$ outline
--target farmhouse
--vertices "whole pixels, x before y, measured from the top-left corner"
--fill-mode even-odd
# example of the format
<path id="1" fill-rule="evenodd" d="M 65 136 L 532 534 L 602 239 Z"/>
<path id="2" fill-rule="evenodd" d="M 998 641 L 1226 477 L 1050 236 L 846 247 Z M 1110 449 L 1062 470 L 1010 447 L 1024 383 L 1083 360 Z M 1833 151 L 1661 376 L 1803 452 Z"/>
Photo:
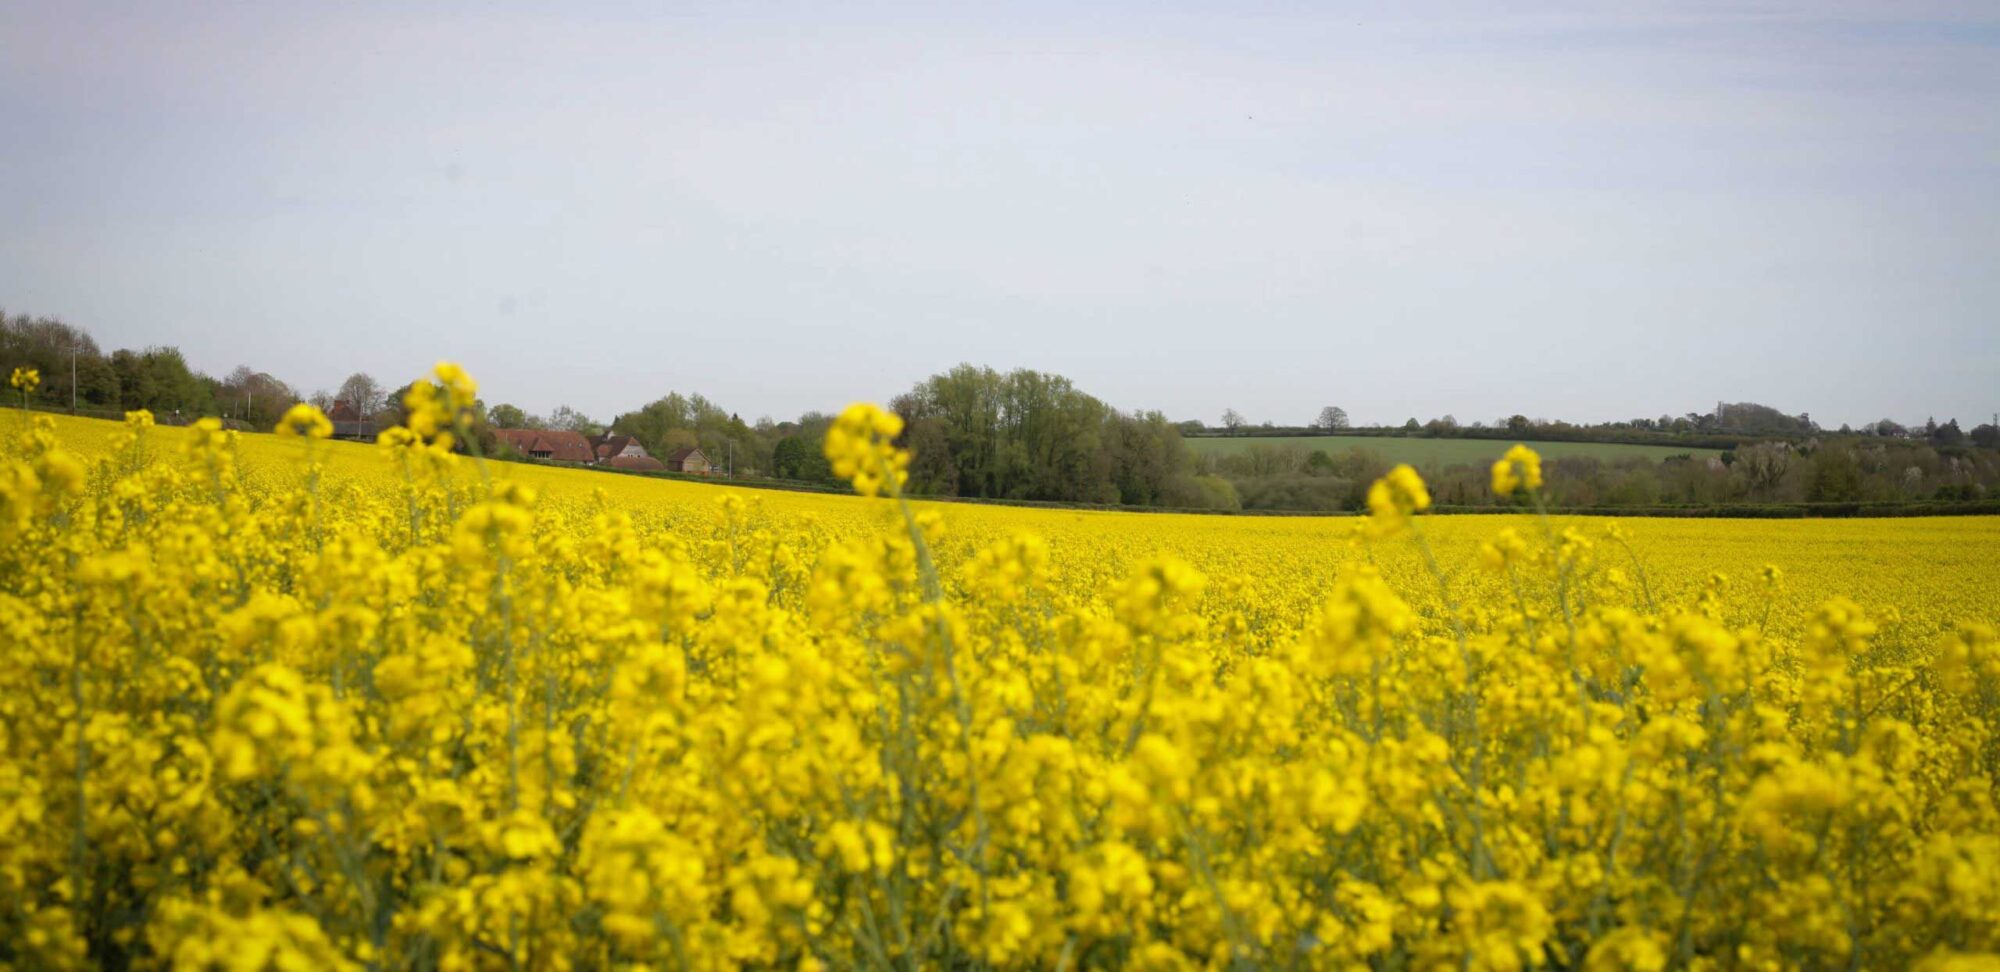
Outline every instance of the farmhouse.
<path id="1" fill-rule="evenodd" d="M 328 411 L 327 416 L 333 427 L 332 436 L 339 439 L 373 440 L 377 432 L 375 423 L 364 418 L 352 403 L 344 400 L 336 400 Z"/>
<path id="2" fill-rule="evenodd" d="M 707 475 L 714 468 L 709 460 L 697 447 L 681 447 L 670 454 L 665 463 L 666 467 L 669 471 Z"/>
<path id="3" fill-rule="evenodd" d="M 655 472 L 665 470 L 665 465 L 651 456 L 639 441 L 632 436 L 607 433 L 591 439 L 599 465 L 622 470 Z"/>
<path id="4" fill-rule="evenodd" d="M 579 432 L 555 430 L 507 428 L 492 430 L 499 441 L 524 456 L 558 462 L 600 466 L 627 471 L 654 472 L 664 471 L 668 467 L 655 458 L 632 436 L 607 433 L 599 436 L 587 436 Z"/>
<path id="5" fill-rule="evenodd" d="M 593 464 L 597 459 L 596 451 L 590 439 L 579 432 L 555 430 L 517 429 L 494 429 L 496 438 L 523 455 L 560 462 L 584 464 Z"/>
<path id="6" fill-rule="evenodd" d="M 625 457 L 632 458 L 649 457 L 648 453 L 635 437 L 627 435 L 607 433 L 590 439 L 599 462 L 607 462 L 614 457 Z"/>

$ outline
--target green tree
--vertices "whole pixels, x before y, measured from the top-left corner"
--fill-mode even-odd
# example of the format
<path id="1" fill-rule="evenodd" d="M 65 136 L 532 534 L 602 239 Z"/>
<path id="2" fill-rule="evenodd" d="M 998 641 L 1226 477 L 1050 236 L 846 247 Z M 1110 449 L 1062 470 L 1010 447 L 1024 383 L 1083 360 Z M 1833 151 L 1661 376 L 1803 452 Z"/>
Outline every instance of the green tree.
<path id="1" fill-rule="evenodd" d="M 551 429 L 576 432 L 590 436 L 601 435 L 605 430 L 605 426 L 572 407 L 565 404 L 556 406 L 545 421 L 546 427 Z"/>
<path id="2" fill-rule="evenodd" d="M 510 429 L 526 428 L 528 419 L 526 413 L 518 407 L 508 403 L 502 403 L 492 407 L 489 411 L 488 418 L 494 427 Z"/>
<path id="3" fill-rule="evenodd" d="M 78 408 L 115 408 L 118 401 L 118 382 L 109 362 L 88 332 L 54 318 L 17 315 L 10 317 L 0 311 L 0 372 L 10 372 L 15 367 L 26 366 L 36 368 L 43 377 L 34 398 L 47 407 L 68 408 L 73 402 Z"/>
<path id="4" fill-rule="evenodd" d="M 1791 448 L 1783 442 L 1765 442 L 1735 450 L 1736 459 L 1730 468 L 1743 477 L 1751 495 L 1761 499 L 1777 499 L 1777 491 L 1792 467 L 1795 456 Z"/>
<path id="5" fill-rule="evenodd" d="M 1189 467 L 1189 456 L 1178 428 L 1157 411 L 1127 415 L 1112 413 L 1107 417 L 1103 440 L 1119 502 L 1128 505 L 1152 506 L 1162 504 L 1173 480 Z"/>
<path id="6" fill-rule="evenodd" d="M 1816 502 L 1846 502 L 1859 498 L 1861 487 L 1861 470 L 1852 452 L 1845 448 L 1822 448 L 1811 459 L 1812 470 L 1807 489 L 1807 499 Z"/>
<path id="7" fill-rule="evenodd" d="M 1190 463 L 1179 428 L 1158 413 L 1122 414 L 1080 390 L 1062 376 L 1022 369 L 1004 375 L 989 368 L 962 365 L 927 379 L 891 403 L 906 424 L 902 443 L 912 451 L 911 489 L 926 494 L 1080 502 L 1150 504 L 1166 501 L 1169 483 L 1185 475 Z M 1183 488 L 1173 495 L 1186 497 L 1193 491 Z"/>
<path id="8" fill-rule="evenodd" d="M 171 417 L 187 418 L 216 413 L 213 394 L 208 384 L 190 368 L 177 348 L 156 346 L 139 351 L 122 349 L 111 354 L 111 364 L 119 389 L 119 403 L 123 410 L 145 409 L 162 418 Z"/>
<path id="9" fill-rule="evenodd" d="M 1721 403 L 1713 415 L 1704 417 L 1707 421 L 1706 426 L 1717 430 L 1764 435 L 1802 436 L 1815 432 L 1818 428 L 1807 413 L 1791 417 L 1772 407 L 1750 402 L 1737 403 Z"/>
<path id="10" fill-rule="evenodd" d="M 771 475 L 778 478 L 812 482 L 830 481 L 832 477 L 830 465 L 815 442 L 810 440 L 803 434 L 785 435 L 774 444 L 770 461 Z"/>

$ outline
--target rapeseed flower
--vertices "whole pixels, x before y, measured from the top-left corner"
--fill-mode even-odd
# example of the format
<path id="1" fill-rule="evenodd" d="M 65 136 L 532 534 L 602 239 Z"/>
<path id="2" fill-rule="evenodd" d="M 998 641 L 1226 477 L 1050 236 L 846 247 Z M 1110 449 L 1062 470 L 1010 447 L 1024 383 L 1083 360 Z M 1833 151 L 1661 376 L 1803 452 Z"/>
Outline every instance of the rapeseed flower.
<path id="1" fill-rule="evenodd" d="M 1491 484 L 1493 492 L 1502 497 L 1512 496 L 1516 491 L 1523 490 L 1533 492 L 1540 489 L 1543 481 L 1540 456 L 1526 445 L 1516 444 L 1499 460 L 1491 466 Z"/>
<path id="2" fill-rule="evenodd" d="M 1406 463 L 1397 466 L 1371 486 L 1366 496 L 1371 520 L 1380 536 L 1393 536 L 1406 526 L 1410 517 L 1429 508 L 1431 504 L 1431 498 L 1421 476 Z"/>
<path id="3" fill-rule="evenodd" d="M 416 384 L 374 449 L 334 440 L 300 447 L 205 420 L 186 429 L 37 416 L 0 441 L 0 965 L 295 968 L 1270 967 L 1356 968 L 1989 967 L 2000 950 L 2000 622 L 1988 596 L 2000 521 L 1639 522 L 1619 528 L 1560 518 L 1428 516 L 1429 491 L 1408 466 L 1374 484 L 1360 544 L 1326 521 L 1087 513 L 925 503 L 903 497 L 898 417 L 863 404 L 836 420 L 827 455 L 858 493 L 901 501 L 743 490 L 474 460 L 454 453 L 478 385 L 447 362 Z M 1507 464 L 1510 491 L 1537 488 L 1532 453 Z M 325 418 L 300 405 L 279 426 L 312 439 Z"/>
<path id="4" fill-rule="evenodd" d="M 281 418 L 274 430 L 279 435 L 312 438 L 328 438 L 333 432 L 332 423 L 319 408 L 308 403 L 299 403 L 292 406 Z"/>
<path id="5" fill-rule="evenodd" d="M 855 403 L 844 410 L 826 432 L 824 450 L 836 476 L 851 483 L 862 496 L 898 495 L 907 480 L 908 454 L 893 444 L 902 431 L 903 423 L 900 416 L 866 403 Z"/>

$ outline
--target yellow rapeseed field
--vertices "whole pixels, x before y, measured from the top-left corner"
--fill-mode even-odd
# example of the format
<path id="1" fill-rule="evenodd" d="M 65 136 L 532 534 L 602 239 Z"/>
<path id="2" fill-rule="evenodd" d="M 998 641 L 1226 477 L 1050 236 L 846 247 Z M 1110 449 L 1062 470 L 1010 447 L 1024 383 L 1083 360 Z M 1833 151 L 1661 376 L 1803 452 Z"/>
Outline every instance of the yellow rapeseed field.
<path id="1" fill-rule="evenodd" d="M 769 492 L 474 460 L 449 451 L 475 386 L 445 365 L 411 396 L 411 422 L 371 446 L 326 441 L 324 417 L 301 405 L 273 435 L 0 414 L 0 964 L 14 968 L 1104 968 L 1995 968 L 2000 950 L 2000 525 L 1994 518 L 1876 521 L 1610 521 L 1427 516 L 1423 482 L 1405 467 L 1375 485 L 1368 518 L 1269 519 L 1085 512 L 902 502 L 895 417 L 858 405 L 828 435 L 829 458 L 864 497 Z M 1539 460 L 1520 449 L 1494 467 L 1494 489 L 1534 496 Z"/>

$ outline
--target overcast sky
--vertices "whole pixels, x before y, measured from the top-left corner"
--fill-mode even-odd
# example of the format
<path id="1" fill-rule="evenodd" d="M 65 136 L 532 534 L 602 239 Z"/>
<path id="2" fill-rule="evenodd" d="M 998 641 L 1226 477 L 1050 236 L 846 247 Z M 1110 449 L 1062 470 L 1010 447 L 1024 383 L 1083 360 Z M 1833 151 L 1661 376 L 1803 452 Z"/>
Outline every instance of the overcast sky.
<path id="1" fill-rule="evenodd" d="M 1060 372 L 1111 404 L 1215 421 L 1224 408 L 1289 425 L 1337 403 L 1361 421 L 1532 415 L 1594 420 L 1711 409 L 1717 400 L 1759 400 L 1831 425 L 1881 417 L 1983 420 L 2000 406 L 2000 4 L 1899 2 L 1486 4 L 1476 3 L 734 4 L 103 4 L 0 1 L 0 307 L 70 320 L 110 347 L 173 343 L 211 374 L 247 363 L 311 392 L 360 369 L 399 384 L 441 357 L 465 363 L 488 398 L 542 411 L 565 402 L 603 419 L 673 390 L 700 392 L 749 419 L 890 396 L 959 361 Z"/>

